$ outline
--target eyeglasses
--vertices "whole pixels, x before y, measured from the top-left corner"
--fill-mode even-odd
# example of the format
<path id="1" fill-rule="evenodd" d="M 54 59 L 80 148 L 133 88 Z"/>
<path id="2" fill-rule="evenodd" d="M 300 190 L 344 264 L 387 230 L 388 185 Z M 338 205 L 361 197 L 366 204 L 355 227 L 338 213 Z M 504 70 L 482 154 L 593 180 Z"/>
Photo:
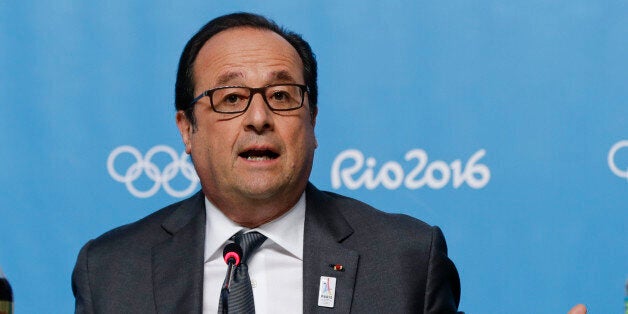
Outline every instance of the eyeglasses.
<path id="1" fill-rule="evenodd" d="M 194 105 L 202 98 L 206 96 L 210 97 L 210 103 L 212 108 L 215 112 L 231 114 L 241 113 L 245 112 L 248 108 L 254 95 L 257 93 L 261 94 L 265 102 L 272 111 L 287 111 L 299 109 L 303 106 L 305 93 L 310 91 L 305 85 L 295 84 L 274 84 L 258 88 L 253 88 L 241 86 L 228 86 L 211 89 L 204 92 L 192 100 L 190 106 Z"/>

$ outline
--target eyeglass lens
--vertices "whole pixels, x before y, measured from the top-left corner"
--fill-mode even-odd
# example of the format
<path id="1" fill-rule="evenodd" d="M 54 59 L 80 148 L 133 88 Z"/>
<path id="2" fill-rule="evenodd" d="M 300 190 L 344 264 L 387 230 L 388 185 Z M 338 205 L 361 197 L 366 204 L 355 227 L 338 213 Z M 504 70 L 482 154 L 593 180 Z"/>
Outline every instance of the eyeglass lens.
<path id="1" fill-rule="evenodd" d="M 211 96 L 211 100 L 215 110 L 219 112 L 240 112 L 245 110 L 249 104 L 255 92 L 263 93 L 263 97 L 267 103 L 272 109 L 279 110 L 286 110 L 298 108 L 302 105 L 303 95 L 301 87 L 293 85 L 276 85 L 266 87 L 259 91 L 255 91 L 245 87 L 228 87 L 216 89 Z"/>

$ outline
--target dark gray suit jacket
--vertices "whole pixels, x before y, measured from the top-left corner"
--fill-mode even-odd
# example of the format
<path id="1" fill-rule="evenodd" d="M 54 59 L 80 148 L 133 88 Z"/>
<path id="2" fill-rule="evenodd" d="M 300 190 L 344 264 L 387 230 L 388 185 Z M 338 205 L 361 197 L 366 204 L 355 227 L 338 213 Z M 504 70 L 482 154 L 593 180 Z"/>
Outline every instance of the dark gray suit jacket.
<path id="1" fill-rule="evenodd" d="M 306 192 L 306 214 L 304 236 L 303 269 L 304 313 L 455 313 L 459 302 L 460 286 L 458 274 L 455 267 L 448 257 L 444 238 L 439 228 L 430 226 L 409 216 L 384 213 L 358 201 L 332 193 L 319 191 L 309 183 Z M 117 228 L 87 243 L 80 252 L 72 277 L 72 288 L 76 297 L 76 313 L 202 313 L 202 301 L 205 211 L 203 194 L 199 192 L 191 198 L 164 208 L 134 223 Z M 337 277 L 334 308 L 318 307 L 318 290 L 321 276 Z M 342 264 L 345 271 L 336 271 L 329 265 Z"/>

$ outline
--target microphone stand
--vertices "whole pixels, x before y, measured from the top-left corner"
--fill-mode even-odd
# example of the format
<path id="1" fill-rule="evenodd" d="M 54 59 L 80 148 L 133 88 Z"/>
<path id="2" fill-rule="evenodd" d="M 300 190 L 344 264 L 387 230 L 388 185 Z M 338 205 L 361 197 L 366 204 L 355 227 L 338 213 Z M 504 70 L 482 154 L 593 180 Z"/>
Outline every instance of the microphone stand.
<path id="1" fill-rule="evenodd" d="M 221 290 L 222 310 L 222 314 L 228 314 L 228 299 L 230 286 L 233 279 L 236 267 L 235 264 L 235 260 L 233 259 L 229 259 L 228 266 L 228 271 L 227 271 L 225 280 L 223 286 Z"/>
<path id="2" fill-rule="evenodd" d="M 231 243 L 224 247 L 223 256 L 228 266 L 228 268 L 224 282 L 222 287 L 220 296 L 222 305 L 222 314 L 228 314 L 228 301 L 230 290 L 231 284 L 234 277 L 235 272 L 240 261 L 242 254 L 242 249 L 237 243 Z"/>

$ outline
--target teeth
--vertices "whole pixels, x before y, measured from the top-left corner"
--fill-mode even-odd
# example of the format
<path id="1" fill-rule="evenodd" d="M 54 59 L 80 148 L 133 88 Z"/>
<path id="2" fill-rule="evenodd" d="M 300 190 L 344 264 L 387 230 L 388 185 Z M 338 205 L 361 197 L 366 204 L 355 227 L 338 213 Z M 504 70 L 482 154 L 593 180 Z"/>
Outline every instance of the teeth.
<path id="1" fill-rule="evenodd" d="M 270 150 L 250 150 L 240 154 L 240 157 L 242 157 L 250 161 L 262 161 L 271 160 L 277 158 L 279 155 L 275 153 Z"/>
<path id="2" fill-rule="evenodd" d="M 254 161 L 259 161 L 267 160 L 271 159 L 267 156 L 249 156 L 248 155 L 247 160 Z"/>

